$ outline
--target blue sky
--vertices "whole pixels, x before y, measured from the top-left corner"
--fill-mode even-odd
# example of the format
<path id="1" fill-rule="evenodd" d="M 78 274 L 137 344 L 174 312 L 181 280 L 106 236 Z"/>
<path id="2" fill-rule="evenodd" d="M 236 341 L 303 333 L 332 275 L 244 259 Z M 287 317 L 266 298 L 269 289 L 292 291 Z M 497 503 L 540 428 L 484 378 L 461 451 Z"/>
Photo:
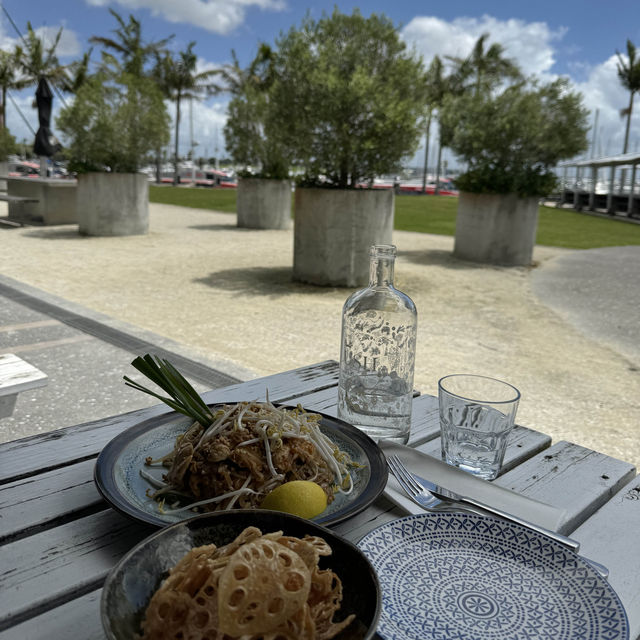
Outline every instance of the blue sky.
<path id="1" fill-rule="evenodd" d="M 245 64 L 254 56 L 259 40 L 273 43 L 280 33 L 299 23 L 308 10 L 316 18 L 336 7 L 346 14 L 358 6 L 363 14 L 384 13 L 399 27 L 402 38 L 421 54 L 427 64 L 434 55 L 466 55 L 479 35 L 488 31 L 491 41 L 500 42 L 526 72 L 550 80 L 560 75 L 569 77 L 584 96 L 584 105 L 592 111 L 591 125 L 598 109 L 598 124 L 595 154 L 621 153 L 624 125 L 618 111 L 628 104 L 628 93 L 621 87 L 616 74 L 616 50 L 625 51 L 628 38 L 640 48 L 640 2 L 636 0 L 538 0 L 534 2 L 518 0 L 451 0 L 444 2 L 397 0 L 393 2 L 328 2 L 316 0 L 311 4 L 294 0 L 117 0 L 0 0 L 4 10 L 0 15 L 0 48 L 12 48 L 18 36 L 6 14 L 24 31 L 28 20 L 47 39 L 61 27 L 65 28 L 58 52 L 62 63 L 79 57 L 89 47 L 88 38 L 93 35 L 109 36 L 117 24 L 107 9 L 113 8 L 126 18 L 131 12 L 142 22 L 144 39 L 155 40 L 175 34 L 171 47 L 182 50 L 193 39 L 201 68 L 208 68 L 229 62 L 232 48 Z M 223 128 L 228 97 L 220 96 L 200 105 L 195 103 L 180 127 L 183 152 L 191 144 L 190 121 L 197 155 L 213 155 L 224 150 Z M 9 100 L 7 118 L 9 127 L 16 137 L 31 140 L 33 135 Z M 32 108 L 33 92 L 28 90 L 11 96 L 33 127 L 37 128 L 36 111 Z M 637 99 L 630 141 L 630 151 L 640 150 L 640 96 Z M 422 158 L 424 151 L 419 149 L 415 159 Z M 54 116 L 60 104 L 58 99 L 54 104 Z"/>

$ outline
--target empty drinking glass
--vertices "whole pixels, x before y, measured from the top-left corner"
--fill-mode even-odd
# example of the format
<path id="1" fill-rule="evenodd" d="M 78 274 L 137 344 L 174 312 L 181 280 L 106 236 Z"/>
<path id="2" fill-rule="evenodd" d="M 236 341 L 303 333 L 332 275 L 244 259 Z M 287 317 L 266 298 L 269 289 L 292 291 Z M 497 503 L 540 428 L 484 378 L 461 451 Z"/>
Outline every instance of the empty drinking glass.
<path id="1" fill-rule="evenodd" d="M 510 384 L 490 377 L 464 374 L 456 374 L 443 377 L 438 382 L 442 459 L 446 462 L 487 480 L 494 479 L 499 473 L 503 460 L 509 435 L 513 427 L 521 392 Z"/>

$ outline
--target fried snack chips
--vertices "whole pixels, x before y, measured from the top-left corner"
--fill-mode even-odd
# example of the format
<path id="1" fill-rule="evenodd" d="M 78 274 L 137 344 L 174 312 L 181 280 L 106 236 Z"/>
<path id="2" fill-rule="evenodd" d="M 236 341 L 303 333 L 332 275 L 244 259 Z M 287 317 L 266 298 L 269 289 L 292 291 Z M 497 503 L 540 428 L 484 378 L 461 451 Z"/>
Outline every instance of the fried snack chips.
<path id="1" fill-rule="evenodd" d="M 307 566 L 299 555 L 274 541 L 263 538 L 243 546 L 234 554 L 220 576 L 218 594 L 219 630 L 231 636 L 269 632 L 281 625 L 305 604 L 311 588 L 311 575 Z"/>
<path id="2" fill-rule="evenodd" d="M 142 623 L 143 640 L 227 640 L 240 637 L 244 640 L 329 640 L 354 620 L 353 614 L 337 624 L 333 622 L 334 615 L 340 607 L 343 585 L 332 570 L 319 570 L 318 557 L 331 554 L 331 548 L 322 538 L 308 536 L 303 539 L 282 535 L 281 531 L 263 535 L 256 527 L 248 527 L 231 543 L 219 548 L 209 545 L 193 549 L 177 563 L 151 600 Z"/>

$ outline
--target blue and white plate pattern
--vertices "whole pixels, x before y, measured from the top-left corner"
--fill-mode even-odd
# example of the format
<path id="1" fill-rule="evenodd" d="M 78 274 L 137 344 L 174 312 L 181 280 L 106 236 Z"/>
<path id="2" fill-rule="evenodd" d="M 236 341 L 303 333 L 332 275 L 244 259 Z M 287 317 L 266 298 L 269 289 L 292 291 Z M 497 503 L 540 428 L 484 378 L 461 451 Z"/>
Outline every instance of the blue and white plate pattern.
<path id="1" fill-rule="evenodd" d="M 524 527 L 486 516 L 464 513 L 425 513 L 392 521 L 367 534 L 358 544 L 371 561 L 379 577 L 383 595 L 383 607 L 378 632 L 385 640 L 503 640 L 519 638 L 530 640 L 627 640 L 629 636 L 628 620 L 620 600 L 609 584 L 578 555 L 544 536 Z"/>

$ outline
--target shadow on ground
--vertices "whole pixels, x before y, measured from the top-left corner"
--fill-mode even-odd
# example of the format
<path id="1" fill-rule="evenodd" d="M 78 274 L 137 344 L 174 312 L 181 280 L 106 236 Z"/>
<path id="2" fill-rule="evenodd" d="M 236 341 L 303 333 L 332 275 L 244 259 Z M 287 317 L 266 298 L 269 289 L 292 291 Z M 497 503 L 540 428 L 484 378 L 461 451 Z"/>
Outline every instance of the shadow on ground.
<path id="1" fill-rule="evenodd" d="M 194 279 L 194 282 L 216 289 L 227 291 L 240 295 L 247 293 L 276 298 L 294 294 L 330 295 L 338 291 L 344 291 L 345 295 L 351 292 L 350 288 L 323 287 L 292 281 L 292 267 L 248 267 L 244 268 L 229 269 L 212 272 L 206 277 Z"/>
<path id="2" fill-rule="evenodd" d="M 85 239 L 89 237 L 79 233 L 77 227 L 67 228 L 54 228 L 38 227 L 25 232 L 25 236 L 29 237 L 54 240 L 63 239 L 67 240 L 70 239 Z"/>
<path id="3" fill-rule="evenodd" d="M 193 225 L 189 226 L 189 229 L 205 231 L 211 231 L 226 230 L 237 231 L 242 233 L 251 230 L 247 229 L 239 228 L 234 224 L 208 224 L 206 225 Z"/>
<path id="4" fill-rule="evenodd" d="M 418 265 L 429 266 L 439 266 L 454 270 L 477 269 L 517 269 L 522 267 L 508 267 L 462 260 L 454 257 L 452 251 L 439 249 L 421 251 L 399 251 L 397 256 L 401 259 Z"/>

